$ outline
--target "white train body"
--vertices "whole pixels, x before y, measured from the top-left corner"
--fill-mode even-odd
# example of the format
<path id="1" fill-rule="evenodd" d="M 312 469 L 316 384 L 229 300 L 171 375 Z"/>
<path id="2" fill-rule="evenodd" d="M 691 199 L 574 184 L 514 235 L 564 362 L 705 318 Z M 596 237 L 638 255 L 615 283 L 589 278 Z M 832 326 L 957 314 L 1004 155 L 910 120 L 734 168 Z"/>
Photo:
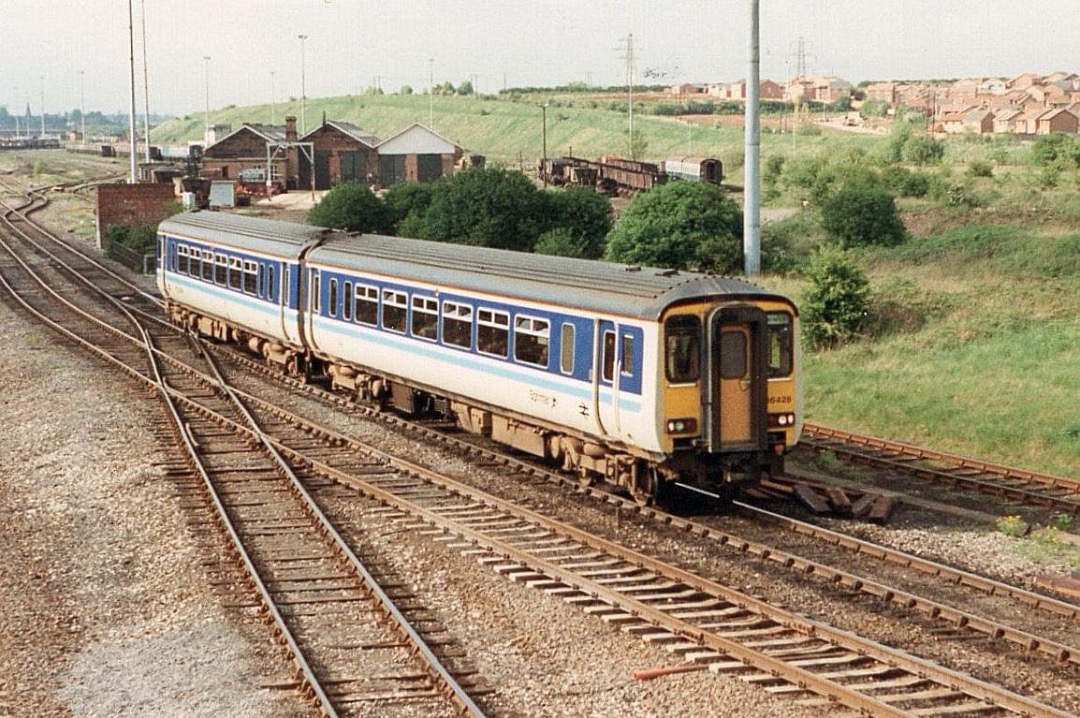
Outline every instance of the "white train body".
<path id="1" fill-rule="evenodd" d="M 778 455 L 796 442 L 802 419 L 798 405 L 796 311 L 788 300 L 740 281 L 709 276 L 372 235 L 355 235 L 295 224 L 198 211 L 165 220 L 159 231 L 158 285 L 174 321 L 206 335 L 243 344 L 291 371 L 328 376 L 336 388 L 410 411 L 434 408 L 455 415 L 464 427 L 563 463 L 587 476 L 597 474 L 650 498 L 676 478 L 710 484 L 729 482 L 733 471 L 752 477 L 774 466 Z"/>

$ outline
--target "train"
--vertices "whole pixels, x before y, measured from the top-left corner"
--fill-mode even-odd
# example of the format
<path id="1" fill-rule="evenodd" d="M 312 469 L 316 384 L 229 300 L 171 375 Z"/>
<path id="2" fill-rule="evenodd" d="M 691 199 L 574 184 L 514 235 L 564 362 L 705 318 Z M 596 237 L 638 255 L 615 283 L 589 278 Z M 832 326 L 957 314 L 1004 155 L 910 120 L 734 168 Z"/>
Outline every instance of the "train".
<path id="1" fill-rule="evenodd" d="M 41 149 L 60 149 L 60 142 L 58 138 L 36 137 L 8 137 L 6 138 L 0 138 L 0 150 L 18 150 Z"/>
<path id="2" fill-rule="evenodd" d="M 666 501 L 679 484 L 728 499 L 764 477 L 782 471 L 784 455 L 796 444 L 802 429 L 798 309 L 790 299 L 735 278 L 344 231 L 221 212 L 194 211 L 175 215 L 158 225 L 156 280 L 169 320 L 188 331 L 247 348 L 284 373 L 321 381 L 359 401 L 412 414 L 433 413 L 454 419 L 460 427 L 550 461 L 586 483 L 609 481 L 645 504 Z"/>
<path id="3" fill-rule="evenodd" d="M 541 179 L 556 186 L 586 186 L 609 195 L 628 194 L 649 190 L 670 180 L 702 182 L 720 184 L 724 178 L 722 161 L 715 158 L 694 158 L 688 157 L 670 158 L 660 164 L 607 156 L 594 160 L 571 156 L 560 156 L 537 160 L 537 171 Z"/>

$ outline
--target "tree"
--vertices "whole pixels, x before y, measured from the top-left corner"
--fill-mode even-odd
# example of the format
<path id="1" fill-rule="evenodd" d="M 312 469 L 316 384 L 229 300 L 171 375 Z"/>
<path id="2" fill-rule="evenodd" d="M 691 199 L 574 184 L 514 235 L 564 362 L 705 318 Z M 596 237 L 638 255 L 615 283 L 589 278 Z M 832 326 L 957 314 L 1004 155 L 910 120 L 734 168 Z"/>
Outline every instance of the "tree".
<path id="1" fill-rule="evenodd" d="M 469 80 L 465 80 L 458 84 L 457 91 L 456 91 L 458 95 L 470 95 L 474 94 L 474 90 L 472 82 Z"/>
<path id="2" fill-rule="evenodd" d="M 624 134 L 624 138 L 626 145 L 626 150 L 629 157 L 634 160 L 645 156 L 648 145 L 648 142 L 639 128 L 634 128 L 632 131 L 628 129 Z"/>
<path id="3" fill-rule="evenodd" d="M 719 186 L 708 183 L 671 182 L 636 196 L 624 211 L 617 227 L 609 236 L 605 258 L 611 261 L 678 269 L 699 268 L 724 273 L 739 272 L 742 266 L 742 209 Z"/>
<path id="4" fill-rule="evenodd" d="M 471 168 L 435 183 L 432 200 L 421 221 L 409 222 L 409 228 L 425 239 L 531 252 L 543 228 L 542 207 L 538 189 L 520 172 L 489 168 Z"/>
<path id="5" fill-rule="evenodd" d="M 418 222 L 422 222 L 423 217 L 434 197 L 435 185 L 427 182 L 404 182 L 390 186 L 383 197 L 383 202 L 387 210 L 390 230 L 398 236 L 415 236 L 413 230 Z"/>
<path id="6" fill-rule="evenodd" d="M 538 243 L 534 252 L 596 259 L 602 255 L 604 242 L 612 227 L 612 207 L 607 198 L 591 189 L 573 186 L 560 190 L 541 192 L 544 235 L 541 239 L 553 232 L 558 232 L 558 242 L 554 242 L 554 238 L 549 238 L 542 246 Z"/>
<path id="7" fill-rule="evenodd" d="M 906 230 L 897 210 L 893 196 L 885 190 L 864 186 L 845 186 L 823 200 L 821 211 L 821 227 L 845 247 L 872 245 L 892 246 L 903 242 L 906 237 Z"/>
<path id="8" fill-rule="evenodd" d="M 828 245 L 815 253 L 806 274 L 812 285 L 800 304 L 804 334 L 810 346 L 817 348 L 832 348 L 857 338 L 867 326 L 869 315 L 869 282 L 861 270 L 855 265 L 841 248 Z"/>
<path id="9" fill-rule="evenodd" d="M 351 231 L 382 233 L 387 233 L 391 227 L 389 211 L 367 186 L 358 182 L 346 182 L 330 190 L 318 205 L 309 211 L 307 218 L 309 224 Z"/>

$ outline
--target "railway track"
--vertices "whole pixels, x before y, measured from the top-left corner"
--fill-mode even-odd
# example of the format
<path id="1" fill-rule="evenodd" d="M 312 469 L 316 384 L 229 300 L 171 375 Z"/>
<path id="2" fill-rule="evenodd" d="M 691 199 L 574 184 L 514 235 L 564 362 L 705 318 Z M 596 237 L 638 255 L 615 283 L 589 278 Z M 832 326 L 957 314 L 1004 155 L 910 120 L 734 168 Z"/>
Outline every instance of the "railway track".
<path id="1" fill-rule="evenodd" d="M 202 496 L 205 510 L 228 540 L 233 558 L 246 569 L 243 582 L 254 592 L 260 612 L 273 624 L 275 636 L 291 657 L 295 667 L 297 688 L 328 717 L 356 713 L 355 706 L 379 706 L 380 715 L 415 715 L 416 703 L 422 704 L 424 715 L 484 715 L 476 703 L 329 521 L 295 475 L 293 467 L 274 449 L 237 396 L 224 384 L 209 357 L 199 351 L 213 376 L 197 375 L 190 366 L 197 360 L 177 361 L 194 343 L 167 325 L 155 325 L 154 335 L 121 302 L 105 293 L 79 299 L 78 306 L 50 287 L 69 283 L 74 271 L 47 249 L 23 235 L 36 254 L 28 253 L 8 241 L 0 242 L 9 257 L 0 263 L 3 288 L 32 314 L 73 341 L 155 389 L 165 403 L 178 443 L 186 448 L 187 472 L 172 471 L 181 486 Z M 368 646 L 379 647 L 377 659 L 362 649 Z M 114 316 L 111 322 L 99 317 L 112 307 Z M 10 229 L 17 234 L 20 228 L 6 217 Z M 471 676 L 472 670 L 458 667 L 458 674 Z M 63 314 L 62 324 L 50 318 Z M 242 426 L 247 435 L 235 434 Z"/>
<path id="2" fill-rule="evenodd" d="M 821 697 L 879 715 L 909 715 L 922 706 L 930 716 L 964 708 L 985 710 L 985 715 L 1068 715 L 915 659 L 903 661 L 887 649 L 748 598 L 740 592 L 615 545 L 432 474 L 428 469 L 402 462 L 360 446 L 345 436 L 309 425 L 300 438 L 283 439 L 292 432 L 279 427 L 262 433 L 225 421 L 231 432 L 246 437 L 240 444 L 267 440 L 282 454 L 303 465 L 303 474 L 316 483 L 331 478 L 399 509 L 401 522 L 417 527 L 436 528 L 503 573 L 546 590 L 652 642 L 670 646 L 674 652 L 698 666 L 742 674 L 745 680 L 773 684 L 775 692 L 797 695 L 812 703 Z M 261 425 L 279 417 L 281 427 L 295 423 L 270 405 L 259 407 Z M 889 685 L 898 692 L 891 695 L 874 695 Z M 696 529 L 707 537 L 716 530 L 703 527 Z M 449 493 L 435 493 L 433 486 L 444 486 Z M 357 452 L 366 457 L 357 467 Z M 243 453 L 234 446 L 228 454 Z"/>
<path id="3" fill-rule="evenodd" d="M 1000 499 L 1041 507 L 1073 515 L 1080 513 L 1080 480 L 1031 471 L 901 443 L 807 423 L 800 446 L 819 452 L 831 452 L 847 460 L 891 470 L 954 490 L 974 491 Z"/>

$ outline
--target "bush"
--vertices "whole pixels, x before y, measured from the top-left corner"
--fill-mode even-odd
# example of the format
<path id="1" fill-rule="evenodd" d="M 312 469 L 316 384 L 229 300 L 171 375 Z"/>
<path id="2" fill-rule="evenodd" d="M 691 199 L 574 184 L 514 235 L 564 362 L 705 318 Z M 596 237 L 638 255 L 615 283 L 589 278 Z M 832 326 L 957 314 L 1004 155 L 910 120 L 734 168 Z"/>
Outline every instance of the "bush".
<path id="1" fill-rule="evenodd" d="M 979 160 L 972 160 L 969 164 L 965 174 L 969 177 L 974 178 L 982 177 L 987 178 L 993 177 L 993 169 L 992 165 L 989 161 Z"/>
<path id="2" fill-rule="evenodd" d="M 944 143 L 927 135 L 913 135 L 903 145 L 902 156 L 905 161 L 918 165 L 926 165 L 937 164 L 941 162 L 945 153 L 945 147 Z"/>
<path id="3" fill-rule="evenodd" d="M 854 264 L 843 250 L 830 245 L 817 252 L 811 260 L 807 273 L 812 286 L 801 302 L 804 335 L 811 348 L 832 348 L 859 337 L 867 325 L 869 314 L 869 283 L 862 271 Z"/>
<path id="4" fill-rule="evenodd" d="M 718 186 L 706 183 L 672 182 L 657 187 L 646 193 L 636 195 L 624 211 L 616 228 L 609 234 L 605 256 L 609 261 L 676 269 L 701 269 L 724 273 L 734 273 L 742 270 L 742 208 Z"/>
<path id="5" fill-rule="evenodd" d="M 310 210 L 307 216 L 308 224 L 350 231 L 384 233 L 389 232 L 392 224 L 389 210 L 364 183 L 357 182 L 346 182 L 334 188 L 327 193 L 320 203 Z"/>
<path id="6" fill-rule="evenodd" d="M 884 190 L 871 187 L 844 187 L 825 199 L 822 205 L 822 228 L 846 247 L 871 245 L 892 246 L 902 243 L 906 237 L 906 231 L 898 213 L 893 196 Z"/>

